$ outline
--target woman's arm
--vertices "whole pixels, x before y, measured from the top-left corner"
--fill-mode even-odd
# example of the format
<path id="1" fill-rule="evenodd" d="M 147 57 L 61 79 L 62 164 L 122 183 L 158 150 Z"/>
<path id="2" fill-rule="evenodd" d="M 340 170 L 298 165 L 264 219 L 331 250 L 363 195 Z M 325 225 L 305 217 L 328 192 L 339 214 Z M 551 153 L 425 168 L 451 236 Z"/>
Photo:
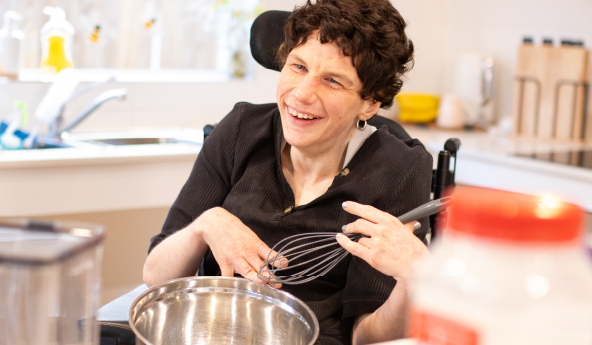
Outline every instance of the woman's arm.
<path id="1" fill-rule="evenodd" d="M 237 158 L 236 149 L 241 128 L 248 128 L 242 121 L 244 109 L 249 105 L 240 102 L 216 127 L 204 143 L 188 180 L 183 187 L 171 209 L 163 226 L 162 232 L 153 238 L 143 270 L 144 281 L 149 286 L 166 280 L 195 274 L 206 252 L 210 249 L 219 265 L 223 276 L 232 276 L 237 273 L 258 283 L 262 283 L 255 273 L 263 263 L 261 256 L 265 257 L 270 250 L 255 234 L 236 217 L 221 207 L 232 189 L 233 179 L 237 179 L 235 164 L 241 165 L 241 159 Z M 269 112 L 269 105 L 265 111 Z"/>
<path id="2" fill-rule="evenodd" d="M 208 248 L 207 244 L 199 233 L 196 228 L 196 223 L 200 221 L 199 217 L 187 227 L 169 236 L 151 251 L 146 260 L 143 270 L 143 281 L 149 287 L 163 281 L 180 277 L 195 275 L 204 256 Z"/>
<path id="3" fill-rule="evenodd" d="M 149 255 L 144 266 L 143 275 L 144 282 L 149 286 L 166 280 L 195 274 L 208 248 L 211 249 L 216 261 L 220 267 L 222 276 L 231 277 L 236 273 L 258 284 L 266 284 L 266 282 L 258 278 L 258 270 L 264 263 L 271 250 L 264 242 L 260 240 L 252 230 L 245 225 L 236 217 L 221 207 L 215 207 L 205 212 L 187 227 L 168 237 L 156 247 Z M 279 288 L 282 284 L 275 284 L 274 287 Z"/>
<path id="4" fill-rule="evenodd" d="M 394 216 L 373 207 L 352 202 L 346 202 L 343 209 L 362 218 L 345 226 L 344 231 L 361 233 L 369 237 L 360 239 L 357 243 L 350 240 L 345 236 L 338 234 L 337 239 L 340 244 L 354 255 L 359 257 L 379 271 L 396 279 L 397 283 L 386 302 L 372 314 L 365 314 L 359 317 L 354 325 L 352 336 L 352 344 L 366 344 L 402 338 L 405 334 L 408 297 L 408 283 L 413 263 L 419 258 L 429 253 L 426 247 L 413 233 L 413 222 L 403 225 Z"/>

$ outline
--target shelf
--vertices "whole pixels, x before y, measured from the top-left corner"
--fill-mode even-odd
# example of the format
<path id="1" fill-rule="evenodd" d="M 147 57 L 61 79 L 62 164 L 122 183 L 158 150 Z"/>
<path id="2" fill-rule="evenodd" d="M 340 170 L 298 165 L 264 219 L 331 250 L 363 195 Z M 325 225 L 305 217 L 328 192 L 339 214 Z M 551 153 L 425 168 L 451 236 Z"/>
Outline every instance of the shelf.
<path id="1" fill-rule="evenodd" d="M 114 76 L 116 82 L 137 83 L 219 83 L 234 80 L 228 73 L 214 70 L 202 69 L 164 69 L 160 70 L 140 69 L 75 69 L 76 73 L 79 77 L 80 82 L 98 82 L 103 81 L 110 76 Z M 56 75 L 43 74 L 39 69 L 23 69 L 19 75 L 19 79 L 15 80 L 4 78 L 0 78 L 0 83 L 5 82 L 51 82 L 55 79 Z"/>

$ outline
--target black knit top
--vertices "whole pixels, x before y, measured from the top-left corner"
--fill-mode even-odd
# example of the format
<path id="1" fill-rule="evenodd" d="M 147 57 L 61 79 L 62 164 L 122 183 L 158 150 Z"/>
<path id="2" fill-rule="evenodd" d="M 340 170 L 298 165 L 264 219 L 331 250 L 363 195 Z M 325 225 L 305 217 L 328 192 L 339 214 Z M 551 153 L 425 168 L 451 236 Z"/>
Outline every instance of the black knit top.
<path id="1" fill-rule="evenodd" d="M 390 133 L 385 126 L 381 127 L 366 140 L 346 166 L 350 170 L 346 176 L 337 175 L 328 190 L 321 196 L 307 204 L 295 207 L 294 195 L 283 174 L 280 156 L 283 136 L 279 110 L 276 104 L 255 105 L 247 103 L 239 103 L 215 128 L 204 144 L 189 178 L 169 212 L 161 233 L 152 239 L 150 250 L 172 233 L 185 227 L 205 211 L 216 206 L 222 207 L 237 217 L 271 247 L 285 237 L 304 232 L 340 232 L 343 225 L 355 221 L 357 217 L 344 211 L 341 206 L 342 202 L 349 200 L 369 205 L 398 216 L 428 201 L 430 197 L 432 158 L 419 141 L 412 139 L 399 139 Z M 304 301 L 313 311 L 319 320 L 321 331 L 318 344 L 350 344 L 352 322 L 356 316 L 375 311 L 389 296 L 396 282 L 392 277 L 385 276 L 360 259 L 350 255 L 324 276 L 302 285 L 283 285 L 282 289 Z M 220 271 L 211 252 L 209 250 L 202 265 L 204 275 L 219 275 Z M 420 220 L 422 227 L 414 233 L 424 241 L 429 224 L 426 218 Z"/>

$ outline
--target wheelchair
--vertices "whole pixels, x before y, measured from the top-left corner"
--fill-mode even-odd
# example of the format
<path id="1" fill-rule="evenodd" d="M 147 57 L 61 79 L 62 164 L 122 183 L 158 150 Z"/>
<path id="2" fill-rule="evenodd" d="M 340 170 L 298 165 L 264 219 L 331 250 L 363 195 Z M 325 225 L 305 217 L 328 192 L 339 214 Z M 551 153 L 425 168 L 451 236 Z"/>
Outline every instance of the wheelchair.
<path id="1" fill-rule="evenodd" d="M 271 10 L 263 13 L 255 19 L 251 28 L 250 43 L 251 53 L 254 58 L 262 67 L 280 72 L 281 67 L 275 57 L 275 53 L 284 41 L 283 27 L 291 12 Z M 456 138 L 450 138 L 445 142 L 443 150 L 439 152 L 436 167 L 433 171 L 431 191 L 434 199 L 439 199 L 448 188 L 452 188 L 455 184 L 456 156 L 461 144 L 460 139 Z M 367 123 L 375 127 L 386 126 L 389 132 L 399 139 L 412 139 L 401 125 L 390 119 L 376 114 Z M 437 237 L 436 229 L 437 223 L 441 224 L 445 222 L 446 211 L 444 210 L 430 217 L 430 241 Z M 215 125 L 205 125 L 204 130 L 204 141 L 212 131 Z M 450 169 L 452 159 L 454 163 L 454 168 Z"/>

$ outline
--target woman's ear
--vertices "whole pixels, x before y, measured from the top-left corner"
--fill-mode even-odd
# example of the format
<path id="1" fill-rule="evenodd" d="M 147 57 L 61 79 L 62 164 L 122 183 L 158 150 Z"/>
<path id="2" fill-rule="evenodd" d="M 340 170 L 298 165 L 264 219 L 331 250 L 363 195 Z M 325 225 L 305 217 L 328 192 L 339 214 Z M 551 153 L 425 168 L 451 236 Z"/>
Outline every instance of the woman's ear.
<path id="1" fill-rule="evenodd" d="M 381 106 L 381 102 L 376 101 L 369 99 L 371 100 L 367 100 L 368 105 L 367 106 L 365 110 L 361 116 L 367 120 L 371 118 L 375 115 L 376 115 Z"/>

